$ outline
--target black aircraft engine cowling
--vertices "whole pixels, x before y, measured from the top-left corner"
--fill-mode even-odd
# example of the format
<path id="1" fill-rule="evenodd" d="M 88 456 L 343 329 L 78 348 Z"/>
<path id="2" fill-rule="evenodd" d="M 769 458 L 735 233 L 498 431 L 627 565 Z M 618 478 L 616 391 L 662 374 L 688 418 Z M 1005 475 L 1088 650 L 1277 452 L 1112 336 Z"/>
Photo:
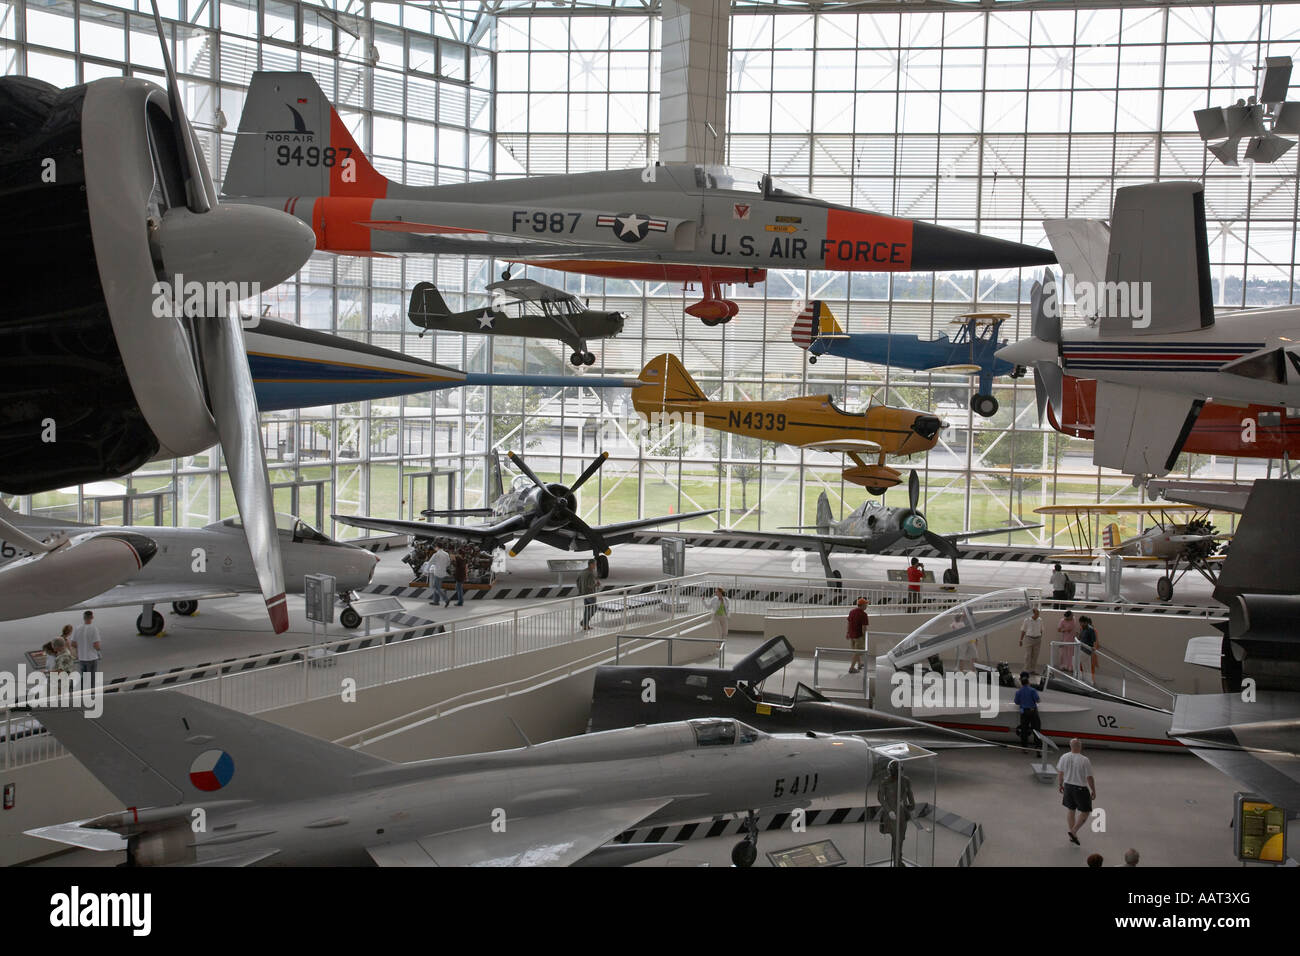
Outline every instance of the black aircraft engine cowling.
<path id="1" fill-rule="evenodd" d="M 86 86 L 60 90 L 36 79 L 0 77 L 0 223 L 0 259 L 7 273 L 0 328 L 0 489 L 8 493 L 28 494 L 131 473 L 159 451 L 159 443 L 138 407 L 115 337 L 100 281 L 86 198 L 82 145 L 82 115 Z M 53 182 L 45 181 L 46 160 L 53 160 Z M 54 441 L 45 440 L 52 422 Z"/>

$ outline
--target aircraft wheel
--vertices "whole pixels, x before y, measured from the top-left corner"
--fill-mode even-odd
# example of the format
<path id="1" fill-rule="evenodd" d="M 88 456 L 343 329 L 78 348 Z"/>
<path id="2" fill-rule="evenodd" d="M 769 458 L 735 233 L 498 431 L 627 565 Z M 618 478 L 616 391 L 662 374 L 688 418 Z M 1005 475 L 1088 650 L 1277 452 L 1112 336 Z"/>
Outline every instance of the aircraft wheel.
<path id="1" fill-rule="evenodd" d="M 575 367 L 581 367 L 584 363 L 584 353 L 574 352 L 570 358 L 570 363 Z"/>
<path id="2" fill-rule="evenodd" d="M 597 565 L 597 574 L 599 578 L 603 579 L 608 577 L 610 570 L 608 556 L 600 554 L 595 557 Z"/>
<path id="3" fill-rule="evenodd" d="M 722 320 L 718 319 L 708 319 L 706 318 L 701 320 L 704 325 L 710 327 L 714 327 L 718 325 Z"/>
<path id="4" fill-rule="evenodd" d="M 872 487 L 870 486 L 866 488 L 870 494 L 879 496 L 884 494 L 888 490 L 884 487 Z"/>
<path id="5" fill-rule="evenodd" d="M 596 360 L 594 353 L 588 351 L 583 353 L 583 364 L 587 366 L 591 366 L 595 364 Z"/>
<path id="6" fill-rule="evenodd" d="M 816 356 L 810 355 L 808 358 L 809 364 L 816 364 L 818 360 Z"/>
<path id="7" fill-rule="evenodd" d="M 997 411 L 999 407 L 998 401 L 992 395 L 975 394 L 971 400 L 971 408 L 978 415 L 985 418 L 992 417 Z"/>
<path id="8" fill-rule="evenodd" d="M 162 614 L 159 611 L 153 610 L 150 623 L 146 625 L 145 618 L 143 613 L 138 616 L 136 622 L 138 633 L 142 636 L 155 636 L 162 632 L 165 622 Z"/>
<path id="9" fill-rule="evenodd" d="M 737 867 L 747 868 L 752 866 L 757 857 L 757 849 L 754 843 L 748 840 L 743 840 L 734 846 L 731 855 L 732 862 Z"/>
<path id="10" fill-rule="evenodd" d="M 1156 588 L 1159 599 L 1163 601 L 1168 601 L 1172 599 L 1173 593 L 1173 584 L 1169 577 L 1163 575 L 1157 582 Z"/>
<path id="11" fill-rule="evenodd" d="M 727 324 L 731 322 L 734 317 L 734 314 L 729 314 L 718 321 L 722 324 Z"/>
<path id="12" fill-rule="evenodd" d="M 340 624 L 346 629 L 355 629 L 361 625 L 362 621 L 361 616 L 352 607 L 347 607 L 340 613 Z"/>
<path id="13" fill-rule="evenodd" d="M 172 609 L 174 613 L 184 616 L 193 616 L 198 610 L 198 600 L 185 600 L 172 603 Z"/>
<path id="14" fill-rule="evenodd" d="M 950 567 L 943 572 L 942 583 L 954 585 L 959 584 L 958 575 L 956 571 Z"/>

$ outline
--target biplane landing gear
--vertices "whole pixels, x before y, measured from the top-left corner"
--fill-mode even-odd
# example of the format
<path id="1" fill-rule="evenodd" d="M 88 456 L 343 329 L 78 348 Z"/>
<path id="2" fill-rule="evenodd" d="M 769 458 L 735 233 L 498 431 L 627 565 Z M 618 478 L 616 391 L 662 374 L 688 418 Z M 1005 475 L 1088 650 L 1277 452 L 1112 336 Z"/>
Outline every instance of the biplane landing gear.
<path id="1" fill-rule="evenodd" d="M 588 351 L 575 351 L 570 358 L 570 362 L 574 367 L 591 366 L 595 364 L 596 358 L 592 352 Z"/>
<path id="2" fill-rule="evenodd" d="M 970 408 L 978 415 L 982 417 L 989 418 L 996 414 L 999 407 L 998 401 L 991 395 L 977 393 L 971 397 Z"/>
<path id="3" fill-rule="evenodd" d="M 1160 600 L 1165 601 L 1171 600 L 1174 592 L 1173 583 L 1171 579 L 1167 576 L 1163 576 L 1158 579 L 1156 587 L 1157 594 Z"/>
<path id="4" fill-rule="evenodd" d="M 746 868 L 751 867 L 756 860 L 757 856 L 758 827 L 757 818 L 753 811 L 749 811 L 744 826 L 746 833 L 745 838 L 734 846 L 731 852 L 732 863 L 737 867 Z"/>
<path id="5" fill-rule="evenodd" d="M 817 364 L 817 356 L 809 355 L 808 360 L 809 364 Z"/>

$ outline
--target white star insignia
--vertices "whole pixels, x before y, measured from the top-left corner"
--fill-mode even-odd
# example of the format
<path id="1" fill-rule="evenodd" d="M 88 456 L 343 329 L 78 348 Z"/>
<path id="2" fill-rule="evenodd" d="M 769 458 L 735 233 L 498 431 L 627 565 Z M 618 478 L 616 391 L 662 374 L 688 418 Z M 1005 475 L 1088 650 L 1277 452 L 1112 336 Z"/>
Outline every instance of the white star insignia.
<path id="1" fill-rule="evenodd" d="M 484 310 L 479 317 L 478 320 L 480 328 L 493 328 L 493 313 L 489 310 Z"/>
<path id="2" fill-rule="evenodd" d="M 615 219 L 620 226 L 619 234 L 620 238 L 630 233 L 636 235 L 640 234 L 641 224 L 648 223 L 648 219 L 640 217 L 634 213 L 624 217 L 619 217 Z"/>

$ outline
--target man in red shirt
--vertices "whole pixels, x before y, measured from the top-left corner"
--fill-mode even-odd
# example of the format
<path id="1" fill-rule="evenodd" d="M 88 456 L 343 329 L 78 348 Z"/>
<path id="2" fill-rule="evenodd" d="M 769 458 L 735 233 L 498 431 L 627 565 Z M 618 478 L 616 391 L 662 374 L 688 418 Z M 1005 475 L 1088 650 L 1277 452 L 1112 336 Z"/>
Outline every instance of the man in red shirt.
<path id="1" fill-rule="evenodd" d="M 854 607 L 849 611 L 846 638 L 854 650 L 860 652 L 866 649 L 866 629 L 869 623 L 869 619 L 866 609 L 869 602 L 866 597 L 858 597 Z M 855 653 L 851 660 L 851 664 L 848 674 L 853 674 L 862 670 L 862 653 Z"/>
<path id="2" fill-rule="evenodd" d="M 913 557 L 907 571 L 907 578 L 909 582 L 908 603 L 912 605 L 919 604 L 920 600 L 921 583 L 924 577 L 925 569 L 918 559 Z"/>

